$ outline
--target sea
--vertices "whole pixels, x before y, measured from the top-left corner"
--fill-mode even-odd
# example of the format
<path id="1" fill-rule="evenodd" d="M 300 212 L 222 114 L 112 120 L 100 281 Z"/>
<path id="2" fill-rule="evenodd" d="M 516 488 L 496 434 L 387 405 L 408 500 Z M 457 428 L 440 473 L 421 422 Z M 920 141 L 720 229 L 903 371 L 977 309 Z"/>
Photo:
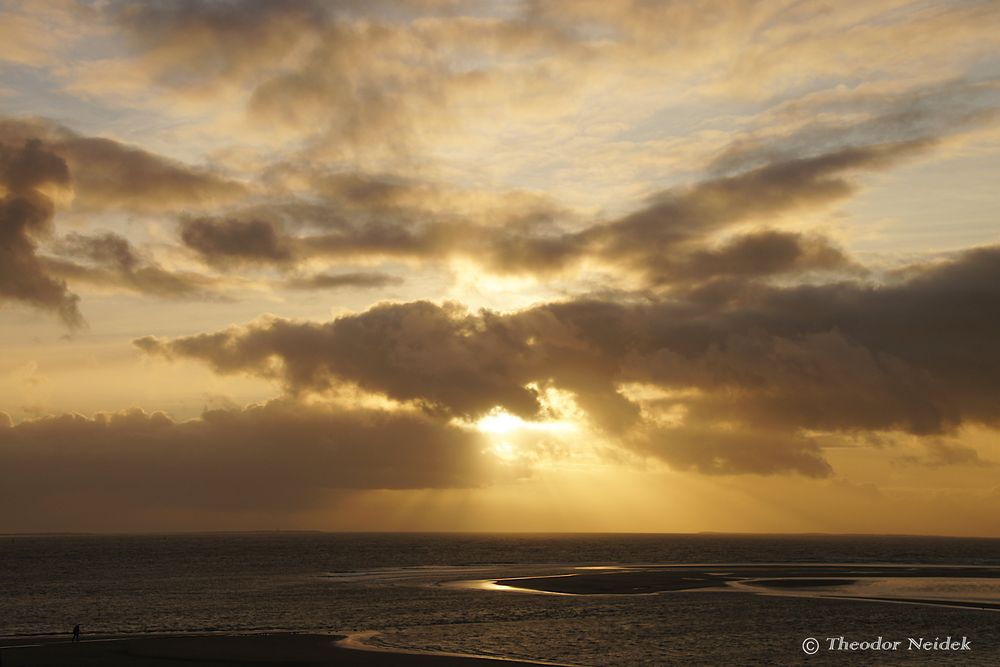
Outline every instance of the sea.
<path id="1" fill-rule="evenodd" d="M 525 659 L 576 665 L 1000 664 L 1000 612 L 995 610 L 806 596 L 759 595 L 735 590 L 693 590 L 644 595 L 577 596 L 519 592 L 475 585 L 502 577 L 568 573 L 580 568 L 660 564 L 799 563 L 1000 565 L 1000 539 L 852 536 L 576 534 L 424 534 L 273 532 L 226 534 L 0 536 L 0 639 L 66 635 L 79 623 L 85 637 L 183 633 L 315 632 L 362 635 L 380 647 Z M 972 649 L 889 652 L 825 650 L 828 637 L 862 642 L 883 638 L 965 639 Z M 825 649 L 811 656 L 801 648 L 807 638 L 817 638 Z"/>

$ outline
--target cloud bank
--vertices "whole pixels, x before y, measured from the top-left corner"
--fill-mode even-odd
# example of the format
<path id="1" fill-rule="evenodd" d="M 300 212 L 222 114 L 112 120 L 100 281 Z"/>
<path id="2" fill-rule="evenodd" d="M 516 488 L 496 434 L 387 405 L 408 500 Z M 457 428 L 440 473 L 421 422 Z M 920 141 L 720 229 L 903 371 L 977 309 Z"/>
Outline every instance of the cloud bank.
<path id="1" fill-rule="evenodd" d="M 134 410 L 85 418 L 71 413 L 12 424 L 8 416 L 0 412 L 0 454 L 5 462 L 0 473 L 0 524 L 19 525 L 25 498 L 42 499 L 31 503 L 34 513 L 61 512 L 83 504 L 96 516 L 124 505 L 140 510 L 193 509 L 234 512 L 257 510 L 300 511 L 322 506 L 332 492 L 384 489 L 464 488 L 487 483 L 492 473 L 480 434 L 414 414 L 360 409 L 347 410 L 278 400 L 242 409 L 207 410 L 200 418 L 180 423 L 163 414 Z"/>

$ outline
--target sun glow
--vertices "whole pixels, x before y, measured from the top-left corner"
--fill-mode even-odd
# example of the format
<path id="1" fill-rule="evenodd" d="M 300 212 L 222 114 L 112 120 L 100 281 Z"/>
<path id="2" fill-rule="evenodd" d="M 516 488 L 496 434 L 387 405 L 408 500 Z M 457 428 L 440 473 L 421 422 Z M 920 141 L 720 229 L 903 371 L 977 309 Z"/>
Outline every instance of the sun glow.
<path id="1" fill-rule="evenodd" d="M 473 424 L 474 428 L 489 437 L 491 444 L 487 450 L 502 461 L 509 463 L 517 461 L 538 460 L 540 443 L 578 432 L 578 425 L 572 421 L 562 420 L 528 421 L 499 408 L 495 408 L 489 413 Z"/>
<path id="2" fill-rule="evenodd" d="M 496 408 L 475 423 L 476 429 L 486 434 L 502 436 L 521 431 L 533 431 L 555 433 L 563 433 L 573 431 L 577 429 L 576 425 L 572 422 L 559 420 L 547 421 L 527 421 L 500 408 Z"/>
<path id="3" fill-rule="evenodd" d="M 509 461 L 514 459 L 518 456 L 516 450 L 513 444 L 507 441 L 501 441 L 493 446 L 492 450 L 495 455 L 502 460 Z"/>

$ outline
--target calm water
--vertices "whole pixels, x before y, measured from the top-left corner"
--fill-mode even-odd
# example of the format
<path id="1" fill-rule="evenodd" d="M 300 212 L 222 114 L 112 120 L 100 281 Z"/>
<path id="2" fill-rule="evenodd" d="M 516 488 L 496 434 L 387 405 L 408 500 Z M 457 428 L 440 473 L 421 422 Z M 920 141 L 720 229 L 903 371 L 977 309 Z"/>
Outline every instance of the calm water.
<path id="1" fill-rule="evenodd" d="M 122 634 L 161 632 L 294 630 L 329 631 L 382 631 L 378 641 L 384 645 L 562 661 L 586 665 L 687 664 L 862 664 L 907 663 L 1000 664 L 1000 612 L 887 603 L 714 592 L 689 592 L 642 596 L 551 596 L 465 589 L 446 585 L 457 580 L 564 571 L 570 565 L 757 562 L 886 563 L 1000 565 L 1000 540 L 930 538 L 730 536 L 307 534 L 272 533 L 227 535 L 0 537 L 0 636 L 28 636 L 63 633 L 79 622 L 87 634 Z M 975 649 L 961 654 L 828 654 L 806 657 L 800 647 L 804 637 L 843 636 L 852 639 L 967 636 Z"/>

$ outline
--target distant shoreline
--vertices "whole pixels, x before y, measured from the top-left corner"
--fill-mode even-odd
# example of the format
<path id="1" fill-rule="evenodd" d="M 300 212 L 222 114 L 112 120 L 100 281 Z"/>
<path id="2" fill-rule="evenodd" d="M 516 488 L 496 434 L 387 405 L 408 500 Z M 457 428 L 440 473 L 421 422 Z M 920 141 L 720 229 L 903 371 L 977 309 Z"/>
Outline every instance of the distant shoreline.
<path id="1" fill-rule="evenodd" d="M 893 533 L 879 533 L 791 532 L 787 533 L 720 531 L 677 532 L 636 531 L 412 531 L 289 529 L 262 529 L 258 530 L 220 530 L 104 532 L 87 531 L 83 532 L 55 531 L 21 532 L 0 532 L 0 538 L 19 537 L 155 537 L 267 535 L 366 535 L 485 536 L 496 535 L 552 537 L 559 536 L 599 536 L 728 537 L 794 538 L 826 537 L 833 538 L 904 538 L 974 540 L 1000 540 L 1000 535 Z"/>

